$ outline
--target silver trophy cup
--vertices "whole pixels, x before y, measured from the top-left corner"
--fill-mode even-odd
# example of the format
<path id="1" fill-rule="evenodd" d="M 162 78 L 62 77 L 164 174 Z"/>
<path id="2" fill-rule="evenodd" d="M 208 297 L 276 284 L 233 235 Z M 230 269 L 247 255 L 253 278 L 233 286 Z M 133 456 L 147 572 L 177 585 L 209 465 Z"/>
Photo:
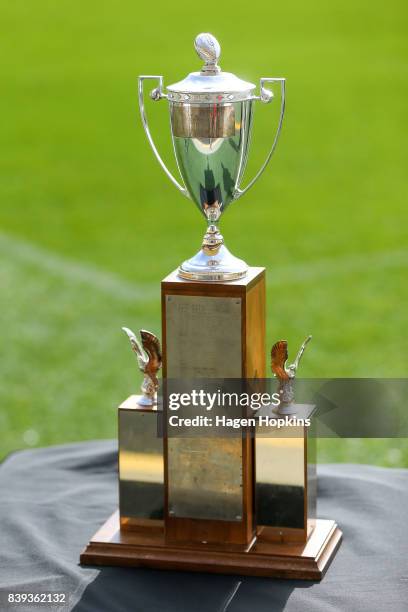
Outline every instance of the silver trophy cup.
<path id="1" fill-rule="evenodd" d="M 178 274 L 185 279 L 205 281 L 225 281 L 239 279 L 247 274 L 247 266 L 245 262 L 233 256 L 226 247 L 217 225 L 221 215 L 232 201 L 237 200 L 257 181 L 269 162 L 277 143 L 282 124 L 285 105 L 285 78 L 260 78 L 260 95 L 255 95 L 256 86 L 220 69 L 218 65 L 220 46 L 217 40 L 209 33 L 197 35 L 194 46 L 201 59 L 205 62 L 200 72 L 192 72 L 183 80 L 167 87 L 167 93 L 163 92 L 163 76 L 139 76 L 139 104 L 143 126 L 154 153 L 165 173 L 182 194 L 195 202 L 207 221 L 207 228 L 200 251 L 180 266 Z M 251 137 L 254 102 L 258 100 L 268 104 L 273 98 L 273 93 L 264 87 L 265 83 L 280 83 L 280 118 L 272 146 L 264 163 L 254 178 L 242 189 L 241 184 L 247 161 Z M 169 105 L 172 139 L 176 158 L 183 184 L 176 179 L 165 165 L 153 141 L 147 121 L 144 102 L 144 82 L 149 79 L 158 80 L 158 85 L 149 95 L 155 101 L 167 98 Z"/>

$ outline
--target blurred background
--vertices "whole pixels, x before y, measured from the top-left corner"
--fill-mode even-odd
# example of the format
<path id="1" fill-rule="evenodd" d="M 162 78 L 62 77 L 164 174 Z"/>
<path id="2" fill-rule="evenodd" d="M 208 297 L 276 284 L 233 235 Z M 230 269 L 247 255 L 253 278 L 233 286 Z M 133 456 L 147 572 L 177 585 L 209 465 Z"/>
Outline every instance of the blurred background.
<path id="1" fill-rule="evenodd" d="M 308 332 L 315 337 L 301 368 L 303 377 L 406 377 L 408 369 L 407 344 L 407 137 L 408 52 L 406 32 L 407 4 L 402 0 L 324 0 L 274 2 L 220 2 L 210 10 L 183 0 L 142 5 L 133 1 L 12 0 L 0 8 L 0 71 L 1 75 L 0 280 L 0 457 L 17 449 L 116 436 L 116 405 L 139 388 L 140 377 L 121 325 L 160 332 L 160 280 L 198 249 L 205 225 L 197 209 L 174 189 L 155 161 L 144 136 L 137 108 L 137 74 L 162 74 L 168 85 L 201 66 L 192 45 L 196 33 L 210 30 L 222 44 L 221 67 L 257 84 L 260 76 L 287 77 L 287 114 L 275 158 L 257 185 L 224 216 L 221 226 L 230 250 L 251 265 L 267 266 L 268 349 L 276 339 L 286 338 L 294 351 Z M 390 466 L 408 466 L 408 445 L 406 440 L 332 440 L 319 440 L 319 460 L 374 463 Z M 252 176 L 263 161 L 275 131 L 278 103 L 257 107 L 247 178 Z M 168 164 L 174 169 L 166 102 L 148 105 L 153 133 Z"/>

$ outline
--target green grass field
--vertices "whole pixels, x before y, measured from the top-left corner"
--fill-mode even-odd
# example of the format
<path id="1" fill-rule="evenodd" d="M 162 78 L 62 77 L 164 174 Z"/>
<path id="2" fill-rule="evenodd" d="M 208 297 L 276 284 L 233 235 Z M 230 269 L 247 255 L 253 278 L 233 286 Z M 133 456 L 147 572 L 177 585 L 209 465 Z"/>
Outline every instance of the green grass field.
<path id="1" fill-rule="evenodd" d="M 0 406 L 1 456 L 15 449 L 115 435 L 115 406 L 139 386 L 139 376 L 120 326 L 145 327 L 159 333 L 159 280 L 198 248 L 204 228 L 198 211 L 175 191 L 154 159 L 143 134 L 137 110 L 136 83 L 137 74 L 163 74 L 168 85 L 201 66 L 191 45 L 197 32 L 211 30 L 222 43 L 221 67 L 256 83 L 261 76 L 286 76 L 288 104 L 284 128 L 274 161 L 253 190 L 228 210 L 221 227 L 231 251 L 253 265 L 266 265 L 268 272 L 268 345 L 282 336 L 294 347 L 309 332 L 314 334 L 313 346 L 303 364 L 303 376 L 403 377 L 408 374 L 407 231 L 408 52 L 405 26 L 408 10 L 404 1 L 348 0 L 274 3 L 217 3 L 216 18 L 183 0 L 174 4 L 158 0 L 151 9 L 128 0 L 117 2 L 86 0 L 82 3 L 15 0 L 0 8 L 0 52 L 2 137 L 0 191 L 0 352 Z M 329 440 L 320 442 L 320 459 L 408 466 L 407 441 Z M 253 175 L 266 153 L 276 124 L 277 104 L 256 109 L 255 128 L 248 176 Z M 156 138 L 170 166 L 174 169 L 165 101 L 149 108 Z"/>

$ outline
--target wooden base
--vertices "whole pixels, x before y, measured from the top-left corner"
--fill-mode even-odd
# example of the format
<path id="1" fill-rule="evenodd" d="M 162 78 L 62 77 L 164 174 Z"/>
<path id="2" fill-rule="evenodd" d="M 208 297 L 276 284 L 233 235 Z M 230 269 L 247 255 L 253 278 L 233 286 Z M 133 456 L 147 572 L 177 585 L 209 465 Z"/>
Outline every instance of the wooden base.
<path id="1" fill-rule="evenodd" d="M 158 569 L 248 575 L 297 579 L 320 580 L 323 576 L 335 554 L 343 535 L 334 521 L 317 519 L 315 529 L 306 543 L 288 543 L 282 544 L 263 541 L 261 534 L 248 551 L 238 551 L 208 544 L 180 545 L 166 543 L 161 530 L 120 531 L 119 515 L 115 512 L 97 532 L 82 553 L 79 561 L 86 565 L 106 565 L 148 567 Z"/>

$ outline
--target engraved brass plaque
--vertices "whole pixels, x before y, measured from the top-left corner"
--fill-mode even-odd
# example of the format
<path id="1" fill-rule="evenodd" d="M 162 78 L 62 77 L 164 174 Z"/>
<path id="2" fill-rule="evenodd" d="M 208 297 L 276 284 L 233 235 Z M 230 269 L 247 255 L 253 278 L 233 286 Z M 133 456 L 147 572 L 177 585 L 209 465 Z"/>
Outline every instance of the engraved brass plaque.
<path id="1" fill-rule="evenodd" d="M 163 519 L 164 493 L 163 439 L 157 436 L 157 412 L 140 409 L 119 409 L 119 501 L 121 518 L 140 519 Z"/>
<path id="2" fill-rule="evenodd" d="M 256 489 L 257 521 L 258 525 L 283 528 L 306 529 L 306 518 L 313 519 L 316 513 L 316 452 L 315 441 L 313 437 L 308 439 L 306 426 L 262 427 L 258 425 L 256 432 Z M 295 404 L 297 418 L 310 418 L 316 406 L 307 404 Z M 258 411 L 258 415 L 276 416 L 268 406 Z"/>
<path id="3" fill-rule="evenodd" d="M 223 439 L 219 438 L 172 438 L 168 440 L 169 446 L 168 460 L 169 464 L 168 478 L 169 482 L 169 514 L 173 516 L 206 519 L 238 521 L 242 520 L 242 440 L 238 438 Z"/>
<path id="4" fill-rule="evenodd" d="M 171 115 L 172 129 L 175 137 L 213 139 L 234 137 L 236 132 L 235 117 L 235 109 L 233 104 L 217 105 L 196 105 L 171 103 Z"/>
<path id="5" fill-rule="evenodd" d="M 284 428 L 277 430 L 270 430 L 270 437 L 256 437 L 256 482 L 257 504 L 257 521 L 259 525 L 304 529 L 305 463 L 305 441 L 303 435 L 303 428 L 291 428 L 289 434 Z M 297 435 L 294 429 L 299 429 L 299 437 L 287 437 Z"/>
<path id="6" fill-rule="evenodd" d="M 166 330 L 167 378 L 238 378 L 242 376 L 241 317 L 241 298 L 233 297 L 218 297 L 166 295 Z"/>
<path id="7" fill-rule="evenodd" d="M 218 297 L 166 295 L 166 322 L 167 378 L 240 378 L 242 373 L 241 320 L 241 297 Z M 238 438 L 225 439 L 217 438 L 168 438 L 168 507 L 171 516 L 204 519 L 242 521 L 242 488 L 243 484 L 242 465 L 242 440 Z"/>

